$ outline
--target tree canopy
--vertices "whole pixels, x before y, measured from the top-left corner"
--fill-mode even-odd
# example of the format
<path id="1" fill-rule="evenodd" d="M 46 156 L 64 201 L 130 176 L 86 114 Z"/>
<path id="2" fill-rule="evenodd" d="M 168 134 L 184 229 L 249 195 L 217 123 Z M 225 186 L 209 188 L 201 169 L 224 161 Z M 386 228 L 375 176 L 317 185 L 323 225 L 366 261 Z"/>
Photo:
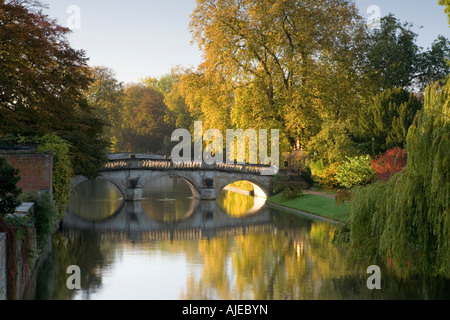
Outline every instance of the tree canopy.
<path id="1" fill-rule="evenodd" d="M 104 151 L 107 144 L 100 138 L 104 123 L 95 116 L 84 95 L 91 82 L 85 51 L 72 49 L 66 37 L 70 30 L 59 25 L 33 6 L 28 7 L 17 1 L 10 2 L 0 1 L 0 135 L 11 134 L 25 136 L 42 136 L 48 133 L 56 132 L 72 144 L 73 164 L 76 171 L 92 177 L 104 159 Z M 33 5 L 29 1 L 24 4 Z"/>
<path id="2" fill-rule="evenodd" d="M 348 65 L 348 61 L 359 61 L 358 51 L 354 49 L 363 25 L 355 6 L 346 0 L 331 1 L 327 0 L 281 1 L 213 1 L 199 0 L 193 13 L 190 25 L 194 40 L 204 53 L 204 59 L 198 71 L 198 80 L 204 78 L 203 83 L 209 90 L 200 99 L 223 104 L 212 108 L 220 108 L 223 114 L 229 113 L 233 126 L 260 128 L 260 127 L 285 129 L 285 139 L 299 139 L 305 141 L 320 130 L 321 117 L 340 115 L 342 105 L 353 106 L 342 97 L 351 97 L 350 91 L 355 91 L 357 87 L 345 80 L 357 77 L 356 68 L 357 64 Z M 336 82 L 341 79 L 339 91 L 323 89 Z M 218 93 L 224 97 L 222 101 L 208 97 L 208 92 L 217 97 Z M 325 99 L 334 103 L 324 103 Z"/>

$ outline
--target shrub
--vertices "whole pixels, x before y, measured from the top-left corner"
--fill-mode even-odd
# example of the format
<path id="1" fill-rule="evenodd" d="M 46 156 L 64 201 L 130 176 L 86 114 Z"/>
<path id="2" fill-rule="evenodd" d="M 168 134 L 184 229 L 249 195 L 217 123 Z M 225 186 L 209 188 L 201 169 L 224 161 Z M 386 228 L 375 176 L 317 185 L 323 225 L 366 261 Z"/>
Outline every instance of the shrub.
<path id="1" fill-rule="evenodd" d="M 302 190 L 306 189 L 310 186 L 303 175 L 294 176 L 283 174 L 276 174 L 271 181 L 270 190 L 271 196 L 277 194 L 282 193 L 282 199 L 290 199 L 298 197 L 303 194 Z"/>
<path id="2" fill-rule="evenodd" d="M 398 147 L 388 150 L 384 155 L 380 155 L 373 159 L 371 163 L 372 167 L 375 171 L 376 175 L 379 180 L 388 181 L 393 174 L 399 172 L 406 166 L 407 160 L 407 152 Z"/>
<path id="3" fill-rule="evenodd" d="M 320 177 L 320 184 L 323 188 L 328 189 L 335 189 L 339 187 L 339 183 L 336 178 L 336 175 L 341 164 L 337 163 L 332 163 L 322 171 L 322 175 Z"/>
<path id="4" fill-rule="evenodd" d="M 59 212 L 59 217 L 62 217 L 63 214 L 68 202 L 69 191 L 70 187 L 70 180 L 73 174 L 71 162 L 70 149 L 71 145 L 65 140 L 54 134 L 48 134 L 40 139 L 39 151 L 50 151 L 54 153 L 53 174 L 53 198 Z"/>
<path id="5" fill-rule="evenodd" d="M 270 196 L 280 193 L 285 189 L 285 183 L 290 179 L 288 175 L 286 174 L 279 174 L 281 173 L 274 175 L 270 182 L 269 190 L 270 194 Z"/>
<path id="6" fill-rule="evenodd" d="M 18 175 L 19 171 L 18 169 L 14 168 L 7 162 L 5 158 L 0 157 L 0 215 L 2 215 L 10 213 L 14 213 L 16 207 L 20 205 L 20 201 L 17 200 L 17 197 L 21 194 L 21 189 L 16 186 L 17 182 L 21 179 Z"/>
<path id="7" fill-rule="evenodd" d="M 344 190 L 340 190 L 336 193 L 335 200 L 335 204 L 336 206 L 340 206 L 344 205 L 345 201 L 349 202 L 351 199 L 352 194 L 351 191 Z"/>
<path id="8" fill-rule="evenodd" d="M 371 158 L 367 155 L 365 156 L 358 156 L 350 158 L 348 156 L 346 161 L 342 164 L 337 171 L 336 175 L 336 179 L 340 185 L 348 189 L 350 189 L 356 186 L 363 185 L 367 184 L 373 181 L 375 177 L 375 172 L 371 165 Z"/>
<path id="9" fill-rule="evenodd" d="M 45 245 L 47 241 L 48 236 L 52 233 L 52 229 L 55 222 L 58 217 L 58 212 L 57 208 L 53 205 L 50 194 L 47 191 L 39 193 L 36 191 L 32 191 L 21 196 L 21 200 L 25 202 L 34 202 L 35 206 L 34 212 L 31 216 L 31 219 L 36 229 L 37 242 L 38 246 L 38 250 L 42 250 Z"/>
<path id="10" fill-rule="evenodd" d="M 294 181 L 290 181 L 286 183 L 285 182 L 285 187 L 282 193 L 282 198 L 283 200 L 287 200 L 299 197 L 303 195 L 303 193 L 302 189 L 306 188 L 305 187 L 305 184 L 301 182 Z"/>
<path id="11" fill-rule="evenodd" d="M 5 216 L 5 220 L 10 226 L 14 227 L 16 234 L 17 238 L 21 240 L 25 238 L 26 234 L 26 230 L 33 227 L 33 223 L 30 217 L 26 215 L 16 214 L 9 214 Z"/>
<path id="12" fill-rule="evenodd" d="M 309 167 L 311 171 L 312 176 L 320 177 L 321 176 L 324 169 L 325 168 L 323 159 L 320 159 L 316 161 L 312 161 L 309 163 Z"/>

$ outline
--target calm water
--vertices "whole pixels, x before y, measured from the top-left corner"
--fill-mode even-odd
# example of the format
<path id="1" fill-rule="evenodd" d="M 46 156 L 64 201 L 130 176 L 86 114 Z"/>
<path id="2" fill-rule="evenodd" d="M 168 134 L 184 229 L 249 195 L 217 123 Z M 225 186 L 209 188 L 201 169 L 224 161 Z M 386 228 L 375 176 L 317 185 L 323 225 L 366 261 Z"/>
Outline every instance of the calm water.
<path id="1" fill-rule="evenodd" d="M 126 203 L 117 188 L 104 180 L 83 183 L 73 191 L 68 211 L 63 220 L 63 231 L 55 234 L 52 241 L 53 250 L 39 271 L 36 284 L 36 299 L 234 299 L 450 299 L 450 287 L 448 281 L 411 279 L 401 280 L 391 276 L 382 268 L 381 290 L 369 290 L 366 285 L 367 275 L 363 267 L 348 266 L 341 251 L 330 240 L 336 228 L 326 223 L 313 221 L 267 208 L 261 199 L 223 190 L 217 201 L 200 201 L 194 198 L 187 184 L 179 178 L 165 177 L 155 181 L 144 189 L 143 202 Z M 69 290 L 65 284 L 69 275 L 65 272 L 69 265 L 78 265 L 81 270 L 81 290 Z"/>

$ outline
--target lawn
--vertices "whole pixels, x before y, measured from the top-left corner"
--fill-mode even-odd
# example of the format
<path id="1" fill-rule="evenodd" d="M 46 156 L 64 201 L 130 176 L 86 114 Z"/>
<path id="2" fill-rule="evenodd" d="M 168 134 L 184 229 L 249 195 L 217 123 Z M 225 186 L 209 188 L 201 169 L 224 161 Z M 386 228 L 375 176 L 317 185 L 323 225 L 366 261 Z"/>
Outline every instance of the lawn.
<path id="1" fill-rule="evenodd" d="M 324 197 L 315 195 L 305 194 L 300 197 L 288 200 L 282 200 L 282 194 L 277 194 L 267 199 L 267 202 L 299 210 L 308 213 L 343 222 L 347 221 L 349 217 L 349 205 L 347 201 L 343 206 L 336 206 L 334 200 L 329 198 Z"/>

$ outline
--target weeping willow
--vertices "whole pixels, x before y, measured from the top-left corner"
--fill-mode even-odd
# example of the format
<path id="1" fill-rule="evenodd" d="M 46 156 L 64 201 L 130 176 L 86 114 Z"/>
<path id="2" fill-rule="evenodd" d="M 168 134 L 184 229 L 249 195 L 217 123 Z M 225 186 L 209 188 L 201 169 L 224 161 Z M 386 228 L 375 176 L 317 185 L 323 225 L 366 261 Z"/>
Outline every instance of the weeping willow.
<path id="1" fill-rule="evenodd" d="M 396 174 L 387 182 L 380 181 L 366 187 L 361 187 L 355 190 L 350 205 L 351 216 L 346 229 L 338 233 L 339 241 L 349 247 L 349 257 L 352 261 L 364 264 L 386 264 L 392 267 L 396 274 L 403 276 L 417 275 L 450 277 L 450 214 L 449 210 L 450 148 L 450 80 L 443 88 L 437 84 L 431 85 L 426 89 L 424 108 L 420 111 L 408 132 L 407 139 L 408 162 L 402 172 Z"/>

